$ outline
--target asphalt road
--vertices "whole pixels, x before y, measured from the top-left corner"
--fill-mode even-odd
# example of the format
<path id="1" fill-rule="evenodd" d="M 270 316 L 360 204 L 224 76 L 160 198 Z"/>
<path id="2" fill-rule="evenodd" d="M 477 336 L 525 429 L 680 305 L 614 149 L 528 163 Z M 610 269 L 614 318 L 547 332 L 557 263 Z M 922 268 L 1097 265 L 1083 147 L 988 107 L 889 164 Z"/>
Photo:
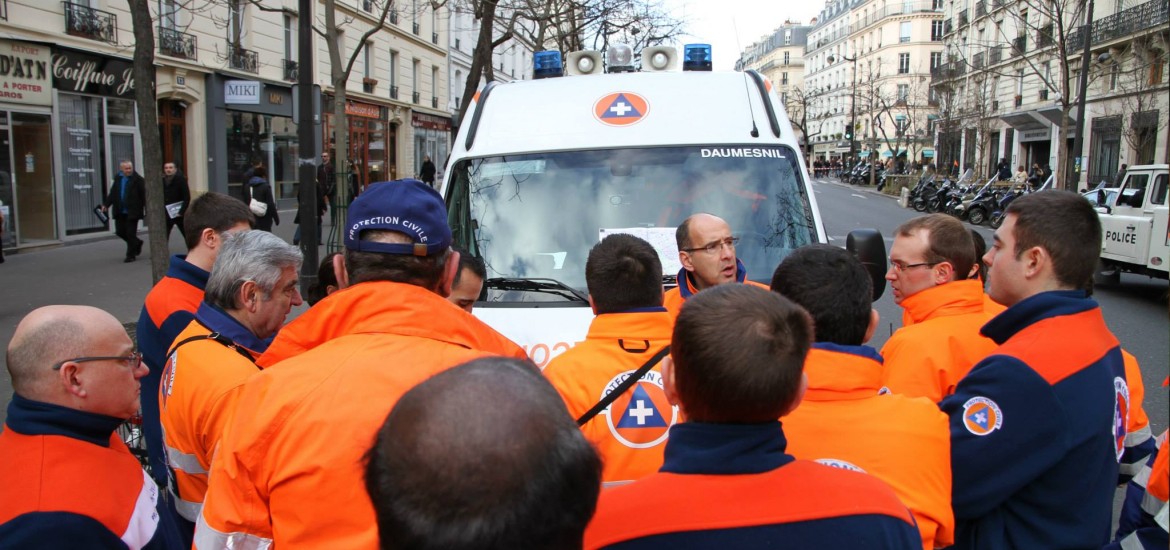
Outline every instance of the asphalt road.
<path id="1" fill-rule="evenodd" d="M 1170 318 L 1167 307 L 1170 288 L 1167 281 L 1132 275 L 1124 274 L 1120 285 L 1097 287 L 1094 296 L 1100 304 L 1107 323 L 1124 348 L 1136 357 L 1140 364 L 1146 389 L 1144 407 L 1150 418 L 1152 431 L 1157 434 L 1166 429 L 1170 410 L 1167 398 L 1170 390 L 1161 386 L 1167 375 L 1170 356 Z M 876 228 L 884 235 L 888 251 L 895 230 L 901 223 L 920 214 L 911 209 L 900 207 L 894 197 L 824 179 L 814 182 L 814 191 L 826 230 L 833 244 L 843 246 L 848 232 L 858 228 Z M 888 289 L 875 305 L 882 318 L 881 325 L 871 344 L 879 348 L 901 324 L 901 310 L 894 302 Z M 994 232 L 988 227 L 967 225 L 981 232 L 989 243 Z"/>

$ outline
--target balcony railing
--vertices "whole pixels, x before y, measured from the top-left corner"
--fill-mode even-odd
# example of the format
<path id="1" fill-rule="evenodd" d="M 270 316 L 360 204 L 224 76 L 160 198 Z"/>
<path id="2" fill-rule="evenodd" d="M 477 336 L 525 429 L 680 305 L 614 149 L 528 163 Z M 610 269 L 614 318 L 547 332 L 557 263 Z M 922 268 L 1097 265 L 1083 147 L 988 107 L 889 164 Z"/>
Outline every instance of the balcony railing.
<path id="1" fill-rule="evenodd" d="M 391 85 L 390 88 L 390 93 L 389 97 L 392 99 L 398 99 L 399 92 L 398 88 L 399 87 L 395 85 Z"/>
<path id="2" fill-rule="evenodd" d="M 974 69 L 982 68 L 985 64 L 984 60 L 985 58 L 985 52 L 981 52 L 973 55 L 971 64 Z"/>
<path id="3" fill-rule="evenodd" d="M 412 92 L 412 103 L 417 104 L 419 104 L 420 100 L 420 92 L 416 91 Z"/>
<path id="4" fill-rule="evenodd" d="M 989 66 L 1000 62 L 1003 58 L 1003 50 L 1002 46 L 995 46 L 990 48 L 988 54 L 988 60 Z"/>
<path id="5" fill-rule="evenodd" d="M 1039 29 L 1037 33 L 1037 39 L 1036 43 L 1038 48 L 1044 48 L 1050 46 L 1054 43 L 1052 32 L 1053 28 L 1051 23 Z"/>
<path id="6" fill-rule="evenodd" d="M 958 22 L 959 27 L 965 26 L 969 23 L 969 19 L 968 15 L 970 10 L 965 9 L 960 11 L 959 15 Z"/>
<path id="7" fill-rule="evenodd" d="M 66 32 L 71 35 L 83 37 L 106 42 L 112 44 L 117 44 L 117 27 L 116 16 L 112 13 L 69 2 L 63 2 L 66 26 Z"/>
<path id="8" fill-rule="evenodd" d="M 931 1 L 920 1 L 915 2 L 898 3 L 881 8 L 871 13 L 867 16 L 859 19 L 850 26 L 850 32 L 856 32 L 869 26 L 878 21 L 887 17 L 914 13 L 937 12 L 942 12 L 934 7 Z"/>
<path id="9" fill-rule="evenodd" d="M 432 108 L 438 108 L 439 100 L 439 98 L 435 96 L 432 96 L 431 100 Z"/>
<path id="10" fill-rule="evenodd" d="M 965 64 L 960 61 L 956 61 L 947 63 L 934 68 L 931 72 L 931 78 L 932 84 L 951 79 L 956 78 L 965 74 L 966 70 Z"/>
<path id="11" fill-rule="evenodd" d="M 299 66 L 297 61 L 285 59 L 283 60 L 284 74 L 284 78 L 286 81 L 295 82 L 299 80 Z"/>
<path id="12" fill-rule="evenodd" d="M 1023 55 L 1027 49 L 1027 39 L 1026 35 L 1021 35 L 1012 40 L 1012 57 Z"/>
<path id="13" fill-rule="evenodd" d="M 1092 41 L 1094 45 L 1114 40 L 1144 30 L 1154 28 L 1165 28 L 1170 17 L 1170 7 L 1165 0 L 1151 0 L 1151 1 L 1098 20 L 1094 21 L 1092 29 Z M 1083 50 L 1084 41 L 1083 29 L 1079 29 L 1069 35 L 1067 51 L 1071 52 Z"/>
<path id="14" fill-rule="evenodd" d="M 193 60 L 197 59 L 197 37 L 194 35 L 163 27 L 159 27 L 159 48 L 160 52 L 169 56 Z"/>
<path id="15" fill-rule="evenodd" d="M 952 33 L 954 29 L 953 25 L 953 21 L 950 19 L 945 19 L 943 25 L 944 29 L 943 30 L 944 36 Z"/>
<path id="16" fill-rule="evenodd" d="M 362 87 L 363 92 L 366 93 L 371 94 L 375 93 L 377 85 L 377 80 L 370 78 L 363 78 Z"/>
<path id="17" fill-rule="evenodd" d="M 258 73 L 258 56 L 257 52 L 240 47 L 229 42 L 228 47 L 229 53 L 228 57 L 229 65 L 232 68 L 254 73 Z"/>

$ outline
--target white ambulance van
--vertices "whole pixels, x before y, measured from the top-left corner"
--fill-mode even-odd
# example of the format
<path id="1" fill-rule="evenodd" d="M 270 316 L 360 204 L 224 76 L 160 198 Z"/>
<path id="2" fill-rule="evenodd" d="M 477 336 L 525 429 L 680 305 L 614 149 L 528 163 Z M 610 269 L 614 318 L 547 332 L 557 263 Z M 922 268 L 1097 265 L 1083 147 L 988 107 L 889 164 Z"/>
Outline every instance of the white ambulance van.
<path id="1" fill-rule="evenodd" d="M 1168 202 L 1168 164 L 1163 164 L 1130 166 L 1117 192 L 1111 193 L 1104 189 L 1098 190 L 1097 196 L 1091 198 L 1096 204 L 1103 231 L 1101 263 L 1095 282 L 1117 284 L 1123 271 L 1164 279 L 1170 277 L 1170 209 Z"/>
<path id="2" fill-rule="evenodd" d="M 680 267 L 674 234 L 677 226 L 691 213 L 708 212 L 726 219 L 739 240 L 736 256 L 746 265 L 748 279 L 768 283 L 775 267 L 791 250 L 827 240 L 796 137 L 770 83 L 756 72 L 710 72 L 710 50 L 688 48 L 686 69 L 705 63 L 706 70 L 678 70 L 679 56 L 671 47 L 643 51 L 643 68 L 615 67 L 612 54 L 603 72 L 599 53 L 569 54 L 569 76 L 488 85 L 477 93 L 463 120 L 441 185 L 456 243 L 485 261 L 488 279 L 473 313 L 525 348 L 540 367 L 584 338 L 593 315 L 587 300 L 585 265 L 590 248 L 609 233 L 635 233 L 655 246 L 662 260 L 666 286 L 673 286 Z M 539 52 L 537 69 L 559 72 L 559 52 Z"/>

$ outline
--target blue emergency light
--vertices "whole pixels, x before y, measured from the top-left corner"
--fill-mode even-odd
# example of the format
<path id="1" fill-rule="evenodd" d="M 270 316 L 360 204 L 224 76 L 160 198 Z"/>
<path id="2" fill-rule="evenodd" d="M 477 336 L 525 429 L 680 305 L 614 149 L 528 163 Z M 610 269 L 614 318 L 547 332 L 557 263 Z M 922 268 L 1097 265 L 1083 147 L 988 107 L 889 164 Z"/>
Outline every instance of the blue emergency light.
<path id="1" fill-rule="evenodd" d="M 533 58 L 534 68 L 534 79 L 538 79 L 552 77 L 559 77 L 563 76 L 563 65 L 561 55 L 559 51 L 544 50 L 535 53 Z"/>
<path id="2" fill-rule="evenodd" d="M 711 52 L 711 48 L 710 44 L 688 44 L 684 46 L 683 67 L 683 71 L 712 71 Z"/>

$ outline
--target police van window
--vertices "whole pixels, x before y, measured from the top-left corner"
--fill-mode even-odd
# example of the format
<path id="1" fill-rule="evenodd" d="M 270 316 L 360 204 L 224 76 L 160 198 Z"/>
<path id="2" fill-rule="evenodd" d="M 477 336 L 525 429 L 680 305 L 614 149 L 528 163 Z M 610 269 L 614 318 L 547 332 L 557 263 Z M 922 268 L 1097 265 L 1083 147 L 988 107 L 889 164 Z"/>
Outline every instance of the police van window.
<path id="1" fill-rule="evenodd" d="M 606 230 L 642 228 L 654 235 L 670 234 L 688 215 L 704 211 L 726 219 L 740 240 L 735 250 L 752 278 L 767 283 L 775 266 L 794 248 L 817 241 L 811 206 L 800 178 L 800 156 L 788 147 L 728 146 L 712 147 L 690 146 L 539 153 L 463 160 L 453 167 L 448 192 L 448 215 L 457 243 L 483 258 L 490 278 L 550 279 L 581 291 L 585 289 L 584 266 L 590 249 Z M 556 301 L 555 293 L 495 292 L 489 288 L 487 301 Z"/>
<path id="2" fill-rule="evenodd" d="M 1155 182 L 1152 188 L 1152 204 L 1165 205 L 1166 203 L 1168 187 L 1168 178 L 1167 174 L 1161 174 L 1155 177 Z"/>
<path id="3" fill-rule="evenodd" d="M 1149 174 L 1130 174 L 1126 181 L 1125 188 L 1118 200 L 1117 204 L 1120 206 L 1141 207 L 1145 196 L 1144 193 L 1148 184 Z"/>

